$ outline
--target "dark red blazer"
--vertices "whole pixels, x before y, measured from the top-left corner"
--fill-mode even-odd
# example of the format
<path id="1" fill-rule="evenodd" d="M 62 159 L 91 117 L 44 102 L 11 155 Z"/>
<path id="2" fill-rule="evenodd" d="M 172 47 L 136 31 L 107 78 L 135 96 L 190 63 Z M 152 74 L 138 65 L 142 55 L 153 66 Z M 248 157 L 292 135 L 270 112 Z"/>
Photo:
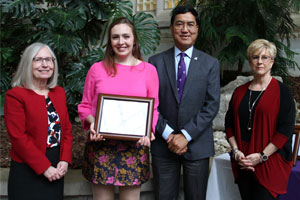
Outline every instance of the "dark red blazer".
<path id="1" fill-rule="evenodd" d="M 10 156 L 14 161 L 26 164 L 34 170 L 36 174 L 42 174 L 51 164 L 45 155 L 48 132 L 48 115 L 47 113 L 45 97 L 37 94 L 32 90 L 20 87 L 16 87 L 7 91 L 5 98 L 4 115 L 5 121 L 11 144 Z M 63 88 L 58 86 L 53 89 L 50 89 L 49 96 L 60 118 L 61 126 L 60 160 L 66 161 L 71 164 L 72 160 L 72 125 L 69 120 L 69 115 L 67 109 L 65 92 Z"/>

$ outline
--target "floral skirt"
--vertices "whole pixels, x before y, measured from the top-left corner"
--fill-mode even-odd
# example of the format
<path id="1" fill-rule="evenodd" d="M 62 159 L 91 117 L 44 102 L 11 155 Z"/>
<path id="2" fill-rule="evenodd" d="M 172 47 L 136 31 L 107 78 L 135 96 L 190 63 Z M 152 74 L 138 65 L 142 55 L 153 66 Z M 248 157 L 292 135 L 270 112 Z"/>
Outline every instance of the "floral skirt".
<path id="1" fill-rule="evenodd" d="M 85 178 L 89 181 L 95 184 L 109 185 L 120 186 L 129 186 L 140 185 L 148 180 L 150 175 L 149 166 L 149 148 L 142 146 L 137 146 L 135 141 L 127 141 L 109 140 L 98 142 L 92 142 L 88 141 L 86 144 L 84 155 L 83 167 L 82 171 Z"/>

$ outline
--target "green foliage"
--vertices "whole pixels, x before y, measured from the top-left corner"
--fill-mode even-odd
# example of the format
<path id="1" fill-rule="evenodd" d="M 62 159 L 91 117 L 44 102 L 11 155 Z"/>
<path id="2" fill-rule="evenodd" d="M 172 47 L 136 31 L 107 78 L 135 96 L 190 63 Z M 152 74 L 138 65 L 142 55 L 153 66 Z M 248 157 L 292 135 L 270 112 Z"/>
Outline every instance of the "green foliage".
<path id="1" fill-rule="evenodd" d="M 146 13 L 141 12 L 134 15 L 131 19 L 135 26 L 138 34 L 138 38 L 140 43 L 141 48 L 144 54 L 147 55 L 153 52 L 155 52 L 156 48 L 159 44 L 160 38 L 160 32 L 157 31 L 158 25 L 155 21 L 150 14 L 146 14 Z"/>
<path id="2" fill-rule="evenodd" d="M 291 17 L 292 11 L 299 11 L 300 4 L 300 0 L 283 0 L 279 1 L 267 0 L 202 0 L 197 3 L 193 0 L 188 1 L 181 1 L 196 7 L 199 13 L 200 19 L 199 35 L 195 46 L 209 53 L 216 53 L 221 63 L 222 70 L 227 66 L 238 65 L 238 75 L 242 72 L 243 63 L 247 60 L 246 52 L 247 48 L 252 41 L 259 38 L 263 38 L 275 43 L 278 51 L 277 58 L 272 70 L 274 74 L 283 76 L 287 75 L 289 68 L 300 67 L 292 59 L 297 53 L 290 50 L 290 38 L 295 26 Z"/>
<path id="3" fill-rule="evenodd" d="M 13 14 L 11 15 L 15 18 L 22 18 L 30 16 L 33 11 L 34 13 L 36 6 L 34 5 L 39 4 L 44 2 L 41 0 L 37 1 L 33 0 L 14 0 L 16 1 L 10 0 L 4 0 L 1 4 L 3 5 L 3 9 L 4 13 L 9 12 Z"/>
<path id="4" fill-rule="evenodd" d="M 121 1 L 117 0 L 45 0 L 2 0 L 0 4 L 1 10 L 1 42 L 0 46 L 1 54 L 1 100 L 5 92 L 10 88 L 9 83 L 12 75 L 15 71 L 23 50 L 30 44 L 38 41 L 48 44 L 55 52 L 59 66 L 60 73 L 59 84 L 65 88 L 67 95 L 67 99 L 71 117 L 73 120 L 77 115 L 77 105 L 81 100 L 82 93 L 86 74 L 92 64 L 102 59 L 105 46 L 105 36 L 107 28 L 110 22 L 117 17 L 124 16 L 132 20 L 135 25 L 137 30 L 142 52 L 146 55 L 155 51 L 159 44 L 160 36 L 157 23 L 151 15 L 141 12 L 134 15 L 132 2 L 128 0 Z M 4 103 L 0 102 L 0 108 Z"/>
<path id="5" fill-rule="evenodd" d="M 84 87 L 85 77 L 89 69 L 92 64 L 99 61 L 103 59 L 104 52 L 102 48 L 98 48 L 96 49 L 90 50 L 88 55 L 83 56 L 80 58 L 80 62 L 75 62 L 67 64 L 67 66 L 66 67 L 62 69 L 62 74 L 66 75 L 65 76 L 63 80 L 60 80 L 59 85 L 63 86 L 65 89 L 67 97 L 67 100 L 69 112 L 72 118 L 76 117 L 77 115 L 77 106 L 80 101 L 81 101 L 83 89 Z"/>

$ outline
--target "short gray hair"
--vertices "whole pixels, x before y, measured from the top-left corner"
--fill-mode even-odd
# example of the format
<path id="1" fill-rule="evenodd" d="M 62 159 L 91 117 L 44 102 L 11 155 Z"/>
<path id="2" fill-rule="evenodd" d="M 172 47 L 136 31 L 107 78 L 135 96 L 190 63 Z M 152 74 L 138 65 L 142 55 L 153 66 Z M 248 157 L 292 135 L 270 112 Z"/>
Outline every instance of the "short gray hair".
<path id="1" fill-rule="evenodd" d="M 48 45 L 41 43 L 37 42 L 32 44 L 25 49 L 23 54 L 22 54 L 20 62 L 19 62 L 17 70 L 12 80 L 11 85 L 13 87 L 19 86 L 20 87 L 24 87 L 28 89 L 33 89 L 33 82 L 32 65 L 33 59 L 40 50 L 45 47 L 48 49 L 51 55 L 54 59 L 54 68 L 52 76 L 49 79 L 47 83 L 48 88 L 53 88 L 57 86 L 58 72 L 58 66 L 56 57 L 54 53 Z"/>

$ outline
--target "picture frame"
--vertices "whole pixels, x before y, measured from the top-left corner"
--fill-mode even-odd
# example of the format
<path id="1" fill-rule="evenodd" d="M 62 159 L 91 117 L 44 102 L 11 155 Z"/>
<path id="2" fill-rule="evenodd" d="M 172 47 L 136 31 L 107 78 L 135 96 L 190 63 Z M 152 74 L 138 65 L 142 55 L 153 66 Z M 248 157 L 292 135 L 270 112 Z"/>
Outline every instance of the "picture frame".
<path id="1" fill-rule="evenodd" d="M 293 153 L 292 160 L 294 167 L 296 164 L 298 159 L 299 161 L 300 159 L 300 152 L 299 147 L 300 149 L 299 145 L 300 141 L 300 125 L 295 125 L 294 128 L 293 141 L 292 145 L 293 143 L 293 147 L 292 149 Z"/>
<path id="2" fill-rule="evenodd" d="M 97 107 L 95 121 L 95 128 L 96 132 L 102 134 L 105 138 L 109 139 L 124 140 L 129 140 L 136 141 L 144 136 L 149 137 L 152 129 L 153 112 L 154 104 L 154 98 L 132 96 L 114 95 L 109 94 L 105 94 L 99 93 L 98 98 Z"/>

